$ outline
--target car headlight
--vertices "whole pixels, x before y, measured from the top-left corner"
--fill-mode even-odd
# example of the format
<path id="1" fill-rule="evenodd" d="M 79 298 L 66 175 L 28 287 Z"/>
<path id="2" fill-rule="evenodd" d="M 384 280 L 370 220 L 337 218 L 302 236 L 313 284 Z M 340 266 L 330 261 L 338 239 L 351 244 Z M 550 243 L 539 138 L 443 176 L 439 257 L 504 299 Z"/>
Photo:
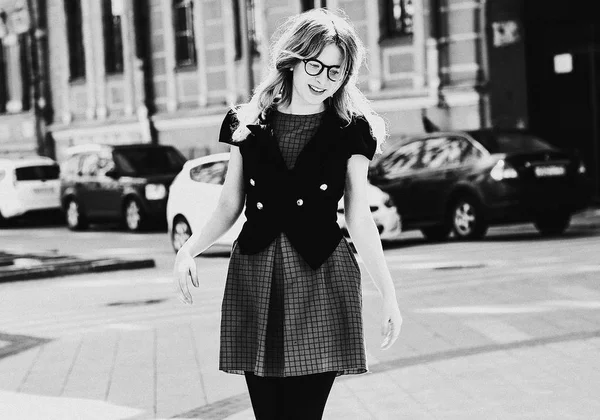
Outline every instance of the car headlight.
<path id="1" fill-rule="evenodd" d="M 584 174 L 585 174 L 587 170 L 585 165 L 582 161 L 579 165 L 578 169 L 578 173 L 583 175 Z"/>
<path id="2" fill-rule="evenodd" d="M 501 181 L 505 179 L 513 179 L 518 177 L 518 173 L 511 165 L 503 160 L 499 160 L 493 168 L 490 173 L 492 178 L 497 181 Z"/>
<path id="3" fill-rule="evenodd" d="M 147 184 L 145 187 L 145 195 L 148 200 L 159 200 L 165 198 L 167 194 L 167 188 L 162 184 Z"/>

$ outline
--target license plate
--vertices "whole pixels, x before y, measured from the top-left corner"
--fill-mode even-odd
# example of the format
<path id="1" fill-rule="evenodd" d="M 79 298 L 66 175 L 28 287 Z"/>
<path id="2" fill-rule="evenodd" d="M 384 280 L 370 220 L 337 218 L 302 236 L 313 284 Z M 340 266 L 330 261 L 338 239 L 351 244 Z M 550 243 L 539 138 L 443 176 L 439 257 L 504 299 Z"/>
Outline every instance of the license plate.
<path id="1" fill-rule="evenodd" d="M 548 165 L 546 166 L 538 166 L 534 168 L 534 172 L 537 177 L 545 177 L 564 176 L 566 172 L 566 168 L 564 166 L 556 165 Z"/>
<path id="2" fill-rule="evenodd" d="M 51 187 L 42 187 L 38 188 L 34 188 L 33 191 L 36 193 L 43 194 L 47 194 L 55 192 L 53 191 L 55 190 Z"/>

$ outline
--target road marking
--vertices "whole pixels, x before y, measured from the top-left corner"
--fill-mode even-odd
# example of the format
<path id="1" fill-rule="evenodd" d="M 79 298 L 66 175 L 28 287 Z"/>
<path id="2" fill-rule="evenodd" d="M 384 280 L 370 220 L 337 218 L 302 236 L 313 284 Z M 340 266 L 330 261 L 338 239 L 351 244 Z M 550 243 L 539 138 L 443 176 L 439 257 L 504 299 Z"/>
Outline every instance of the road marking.
<path id="1" fill-rule="evenodd" d="M 582 301 L 572 300 L 553 300 L 549 301 L 533 302 L 529 304 L 486 305 L 484 306 L 455 306 L 445 307 L 423 308 L 414 309 L 413 312 L 420 313 L 443 314 L 456 314 L 460 315 L 483 314 L 488 315 L 503 314 L 536 313 L 549 312 L 563 310 L 574 310 L 578 309 L 591 310 L 600 309 L 600 301 L 592 301 L 586 300 Z"/>

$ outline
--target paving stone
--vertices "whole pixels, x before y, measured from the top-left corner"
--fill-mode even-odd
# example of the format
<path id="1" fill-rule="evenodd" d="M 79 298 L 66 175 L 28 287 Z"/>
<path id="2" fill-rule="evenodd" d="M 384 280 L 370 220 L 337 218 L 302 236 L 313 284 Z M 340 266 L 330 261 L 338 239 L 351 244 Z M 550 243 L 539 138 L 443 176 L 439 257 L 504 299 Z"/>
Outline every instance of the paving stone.
<path id="1" fill-rule="evenodd" d="M 94 399 L 102 401 L 106 400 L 110 382 L 114 367 L 118 338 L 118 333 L 113 331 L 109 331 L 101 334 L 89 334 L 84 336 L 81 342 L 81 346 L 65 384 L 63 391 L 61 395 L 65 397 Z"/>
<path id="2" fill-rule="evenodd" d="M 18 390 L 25 393 L 53 396 L 60 396 L 62 393 L 80 349 L 81 345 L 81 339 L 54 341 L 42 346 L 38 356 L 32 365 L 31 369 L 26 376 Z"/>

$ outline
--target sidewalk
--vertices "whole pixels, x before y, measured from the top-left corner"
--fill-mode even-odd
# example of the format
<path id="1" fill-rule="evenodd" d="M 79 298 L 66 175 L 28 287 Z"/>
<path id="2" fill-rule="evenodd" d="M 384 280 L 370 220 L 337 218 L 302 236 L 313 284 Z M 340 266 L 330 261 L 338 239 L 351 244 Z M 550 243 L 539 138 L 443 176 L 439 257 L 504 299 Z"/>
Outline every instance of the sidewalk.
<path id="1" fill-rule="evenodd" d="M 50 252 L 43 252 L 20 254 L 0 250 L 0 283 L 4 282 L 64 276 L 83 273 L 101 272 L 130 269 L 151 268 L 155 266 L 154 260 L 147 258 L 130 258 L 124 259 L 116 256 L 108 258 L 94 258 L 78 257 Z"/>
<path id="2" fill-rule="evenodd" d="M 597 419 L 600 412 L 600 266 L 597 259 L 600 241 L 597 235 L 582 237 L 569 241 L 540 241 L 511 267 L 494 265 L 492 259 L 484 271 L 423 269 L 447 247 L 443 244 L 427 246 L 427 255 L 421 255 L 422 247 L 408 248 L 390 258 L 390 267 L 403 275 L 399 293 L 405 322 L 399 342 L 388 353 L 379 350 L 377 309 L 381 301 L 371 282 L 364 282 L 365 328 L 370 374 L 342 377 L 335 383 L 324 417 L 328 420 L 433 419 L 449 420 L 528 419 L 536 420 Z M 9 320 L 0 319 L 0 420 L 131 420 L 160 419 L 253 420 L 243 377 L 221 373 L 217 366 L 219 338 L 218 323 L 222 280 L 214 279 L 196 298 L 196 304 L 190 308 L 174 300 L 155 302 L 144 307 L 131 307 L 109 327 L 43 340 L 45 325 L 82 322 L 84 316 L 58 312 L 50 320 L 28 323 L 28 335 L 4 332 Z M 590 210 L 574 217 L 572 230 L 600 227 L 600 210 Z M 463 244 L 454 252 L 470 255 L 477 245 Z M 93 275 L 74 277 L 78 283 L 99 283 Z M 486 251 L 502 247 L 501 240 L 486 243 Z M 521 241 L 514 241 L 514 253 L 518 255 Z M 164 279 L 165 295 L 171 291 Z M 92 318 L 90 322 L 104 322 L 102 318 Z"/>

